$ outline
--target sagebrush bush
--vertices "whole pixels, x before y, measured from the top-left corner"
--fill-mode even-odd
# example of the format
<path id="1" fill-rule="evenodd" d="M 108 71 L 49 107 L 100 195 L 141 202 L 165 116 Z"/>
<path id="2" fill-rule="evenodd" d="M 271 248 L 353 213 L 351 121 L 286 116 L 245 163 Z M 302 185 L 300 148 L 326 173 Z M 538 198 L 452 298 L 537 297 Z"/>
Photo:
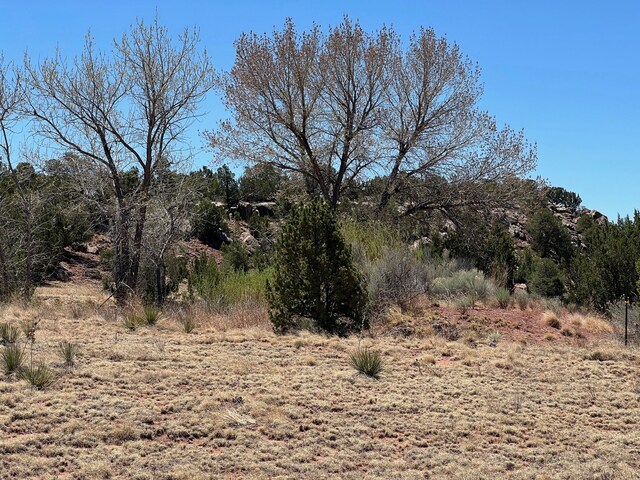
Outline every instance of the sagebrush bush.
<path id="1" fill-rule="evenodd" d="M 529 307 L 531 300 L 531 296 L 525 291 L 517 291 L 514 295 L 514 299 L 520 310 L 525 310 Z"/>
<path id="2" fill-rule="evenodd" d="M 25 358 L 24 349 L 16 344 L 10 344 L 3 348 L 2 355 L 2 366 L 5 374 L 10 375 L 14 373 L 19 371 L 22 367 Z"/>
<path id="3" fill-rule="evenodd" d="M 367 262 L 364 273 L 367 279 L 370 299 L 373 305 L 386 305 L 391 304 L 403 307 L 414 298 L 427 293 L 432 277 L 433 270 L 428 265 L 416 258 L 415 252 L 411 251 L 405 246 L 394 248 L 386 248 L 377 260 Z"/>
<path id="4" fill-rule="evenodd" d="M 58 345 L 58 354 L 62 359 L 66 367 L 73 367 L 75 364 L 75 359 L 79 349 L 78 345 L 74 343 L 67 341 L 61 341 Z"/>
<path id="5" fill-rule="evenodd" d="M 31 386 L 37 390 L 44 390 L 54 385 L 57 381 L 57 377 L 54 371 L 50 368 L 42 363 L 36 365 L 30 364 L 22 368 L 19 372 L 19 378 L 27 381 Z"/>
<path id="6" fill-rule="evenodd" d="M 475 305 L 475 297 L 472 295 L 463 295 L 463 296 L 455 298 L 454 302 L 454 306 L 459 310 L 461 314 L 466 314 L 468 310 L 473 308 Z"/>
<path id="7" fill-rule="evenodd" d="M 384 365 L 382 358 L 379 352 L 371 350 L 366 347 L 359 347 L 352 352 L 351 352 L 349 356 L 352 366 L 360 373 L 373 378 L 378 378 L 379 374 L 383 371 Z"/>
<path id="8" fill-rule="evenodd" d="M 439 277 L 434 280 L 431 287 L 433 294 L 439 297 L 448 298 L 466 295 L 472 296 L 477 300 L 482 300 L 487 298 L 492 295 L 495 290 L 495 286 L 491 280 L 486 278 L 483 273 L 475 269 L 458 271 L 447 277 Z"/>

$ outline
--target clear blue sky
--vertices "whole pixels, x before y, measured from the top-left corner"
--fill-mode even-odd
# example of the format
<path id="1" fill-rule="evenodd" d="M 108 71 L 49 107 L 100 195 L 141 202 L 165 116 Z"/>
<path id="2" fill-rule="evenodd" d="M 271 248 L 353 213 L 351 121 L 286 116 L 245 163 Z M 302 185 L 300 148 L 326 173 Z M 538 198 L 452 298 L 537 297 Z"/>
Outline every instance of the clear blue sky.
<path id="1" fill-rule="evenodd" d="M 121 35 L 136 17 L 151 19 L 157 10 L 161 21 L 176 33 L 185 26 L 198 26 L 205 45 L 218 68 L 227 69 L 233 64 L 233 41 L 244 31 L 269 32 L 289 15 L 300 29 L 306 28 L 314 21 L 323 26 L 337 24 L 345 13 L 360 20 L 365 29 L 373 30 L 384 24 L 391 25 L 405 38 L 421 26 L 432 26 L 437 33 L 457 42 L 463 51 L 481 66 L 485 88 L 482 106 L 497 117 L 498 123 L 507 123 L 517 129 L 523 128 L 528 139 L 538 143 L 539 163 L 537 174 L 553 183 L 578 192 L 586 206 L 600 210 L 614 220 L 617 214 L 627 215 L 640 208 L 638 145 L 640 138 L 640 1 L 549 0 L 525 1 L 492 0 L 356 1 L 189 1 L 22 1 L 0 0 L 0 48 L 7 57 L 20 61 L 26 47 L 34 58 L 51 55 L 57 45 L 70 55 L 77 53 L 87 30 L 91 29 L 98 44 L 107 46 L 110 39 Z M 196 129 L 211 129 L 225 113 L 213 94 L 205 107 L 209 113 Z M 198 155 L 198 164 L 207 164 L 211 155 L 203 148 Z M 194 142 L 202 142 L 195 133 Z"/>

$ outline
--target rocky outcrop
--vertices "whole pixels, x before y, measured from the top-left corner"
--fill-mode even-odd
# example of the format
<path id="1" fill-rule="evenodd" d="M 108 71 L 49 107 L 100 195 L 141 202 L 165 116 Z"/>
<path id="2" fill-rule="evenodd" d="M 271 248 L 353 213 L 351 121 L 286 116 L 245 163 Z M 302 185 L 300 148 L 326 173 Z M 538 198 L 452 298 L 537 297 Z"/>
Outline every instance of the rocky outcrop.
<path id="1" fill-rule="evenodd" d="M 242 201 L 237 206 L 230 209 L 230 213 L 235 213 L 237 212 L 241 219 L 245 221 L 249 220 L 254 213 L 260 216 L 274 217 L 276 213 L 276 202 L 259 202 L 255 203 Z"/>
<path id="2" fill-rule="evenodd" d="M 578 220 L 584 215 L 588 216 L 601 225 L 608 224 L 608 218 L 603 214 L 595 210 L 582 208 L 583 209 L 574 209 L 568 208 L 562 205 L 552 203 L 547 206 L 551 211 L 570 232 L 573 243 L 578 246 L 582 244 L 582 240 L 577 229 Z M 512 235 L 517 248 L 522 249 L 528 247 L 530 242 L 526 228 L 528 217 L 526 213 L 522 210 L 512 209 L 496 210 L 494 213 L 505 225 L 510 234 Z"/>

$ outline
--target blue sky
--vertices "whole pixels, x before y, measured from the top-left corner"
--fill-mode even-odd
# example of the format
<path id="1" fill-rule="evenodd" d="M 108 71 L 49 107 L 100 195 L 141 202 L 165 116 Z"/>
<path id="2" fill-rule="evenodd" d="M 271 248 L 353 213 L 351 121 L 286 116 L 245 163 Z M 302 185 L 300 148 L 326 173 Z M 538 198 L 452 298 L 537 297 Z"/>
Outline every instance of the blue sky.
<path id="1" fill-rule="evenodd" d="M 611 218 L 632 213 L 640 204 L 638 189 L 638 141 L 640 137 L 640 26 L 640 1 L 509 1 L 505 0 L 343 1 L 304 2 L 284 1 L 148 1 L 26 1 L 0 0 L 2 23 L 0 30 L 0 48 L 8 58 L 20 61 L 26 47 L 34 59 L 53 54 L 57 45 L 70 56 L 78 52 L 89 28 L 99 44 L 107 46 L 112 38 L 120 36 L 136 17 L 150 19 L 158 12 L 161 21 L 175 33 L 187 26 L 199 26 L 203 42 L 218 68 L 229 69 L 234 59 L 233 41 L 244 31 L 269 32 L 290 16 L 301 30 L 315 22 L 323 26 L 337 24 L 345 13 L 360 20 L 365 29 L 372 30 L 390 24 L 404 38 L 421 26 L 432 26 L 438 33 L 459 44 L 463 52 L 480 65 L 485 89 L 482 106 L 497 118 L 499 123 L 506 123 L 517 129 L 523 128 L 528 139 L 538 143 L 539 165 L 537 173 L 551 183 L 578 192 L 586 206 L 600 210 Z M 224 114 L 219 101 L 212 95 L 204 106 L 209 113 L 194 129 L 211 129 Z M 212 155 L 203 147 L 198 154 L 198 164 L 207 164 Z M 194 142 L 202 142 L 194 130 Z"/>

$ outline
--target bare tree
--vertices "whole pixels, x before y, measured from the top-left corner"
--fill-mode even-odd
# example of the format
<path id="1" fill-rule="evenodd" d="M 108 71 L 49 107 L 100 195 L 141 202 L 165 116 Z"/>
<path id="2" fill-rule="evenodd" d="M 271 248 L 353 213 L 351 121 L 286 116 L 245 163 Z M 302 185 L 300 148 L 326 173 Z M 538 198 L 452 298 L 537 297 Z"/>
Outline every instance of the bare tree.
<path id="1" fill-rule="evenodd" d="M 315 184 L 326 201 L 335 207 L 343 191 L 372 164 L 376 157 L 374 138 L 380 125 L 379 113 L 387 87 L 386 68 L 396 43 L 393 33 L 385 29 L 370 35 L 363 31 L 360 25 L 347 20 L 324 36 L 316 26 L 309 32 L 298 34 L 291 20 L 287 21 L 282 32 L 275 31 L 272 37 L 244 33 L 236 43 L 236 63 L 224 83 L 224 96 L 227 107 L 233 112 L 233 122 L 224 122 L 218 131 L 210 135 L 211 142 L 221 156 L 272 165 L 285 171 L 301 174 Z"/>
<path id="2" fill-rule="evenodd" d="M 343 194 L 355 181 L 377 176 L 385 178 L 377 207 L 384 210 L 392 197 L 404 194 L 414 200 L 405 210 L 407 214 L 418 210 L 471 204 L 482 200 L 478 190 L 470 191 L 472 186 L 505 181 L 529 173 L 536 165 L 535 147 L 528 144 L 522 133 L 498 128 L 494 119 L 477 107 L 482 91 L 479 69 L 452 44 L 429 29 L 422 29 L 411 37 L 405 50 L 392 29 L 385 28 L 372 34 L 365 33 L 359 24 L 346 19 L 325 36 L 316 25 L 308 32 L 298 33 L 291 20 L 271 35 L 243 34 L 236 43 L 236 62 L 224 81 L 224 99 L 233 116 L 210 135 L 211 143 L 219 157 L 272 165 L 286 171 L 298 173 L 313 181 L 327 202 L 335 207 Z M 448 181 L 460 195 L 442 202 L 434 202 L 434 192 L 426 188 L 434 177 Z"/>
<path id="3" fill-rule="evenodd" d="M 13 157 L 14 150 L 12 142 L 13 131 L 23 118 L 22 114 L 25 95 L 22 83 L 22 73 L 9 62 L 5 62 L 4 57 L 0 53 L 0 166 L 12 187 L 4 186 L 0 194 L 0 223 L 3 228 L 0 240 L 0 298 L 5 298 L 15 290 L 19 290 L 24 298 L 30 298 L 33 289 L 34 239 L 34 205 L 38 200 L 26 189 Z M 18 215 L 10 215 L 15 210 Z M 22 266 L 16 264 L 16 259 Z"/>
<path id="4" fill-rule="evenodd" d="M 164 161 L 174 166 L 181 153 L 180 148 L 185 132 L 199 113 L 198 106 L 214 83 L 213 69 L 207 53 L 198 49 L 199 32 L 185 29 L 175 42 L 156 18 L 150 25 L 138 20 L 108 53 L 97 49 L 91 36 L 87 35 L 82 54 L 69 62 L 60 52 L 36 66 L 26 59 L 27 82 L 33 94 L 29 99 L 29 113 L 36 121 L 36 132 L 66 152 L 70 151 L 92 161 L 110 180 L 116 202 L 113 237 L 116 263 L 115 280 L 119 300 L 137 287 L 149 198 L 153 189 L 155 171 Z M 122 173 L 134 167 L 140 172 L 140 180 L 133 192 L 129 192 L 123 182 Z"/>

